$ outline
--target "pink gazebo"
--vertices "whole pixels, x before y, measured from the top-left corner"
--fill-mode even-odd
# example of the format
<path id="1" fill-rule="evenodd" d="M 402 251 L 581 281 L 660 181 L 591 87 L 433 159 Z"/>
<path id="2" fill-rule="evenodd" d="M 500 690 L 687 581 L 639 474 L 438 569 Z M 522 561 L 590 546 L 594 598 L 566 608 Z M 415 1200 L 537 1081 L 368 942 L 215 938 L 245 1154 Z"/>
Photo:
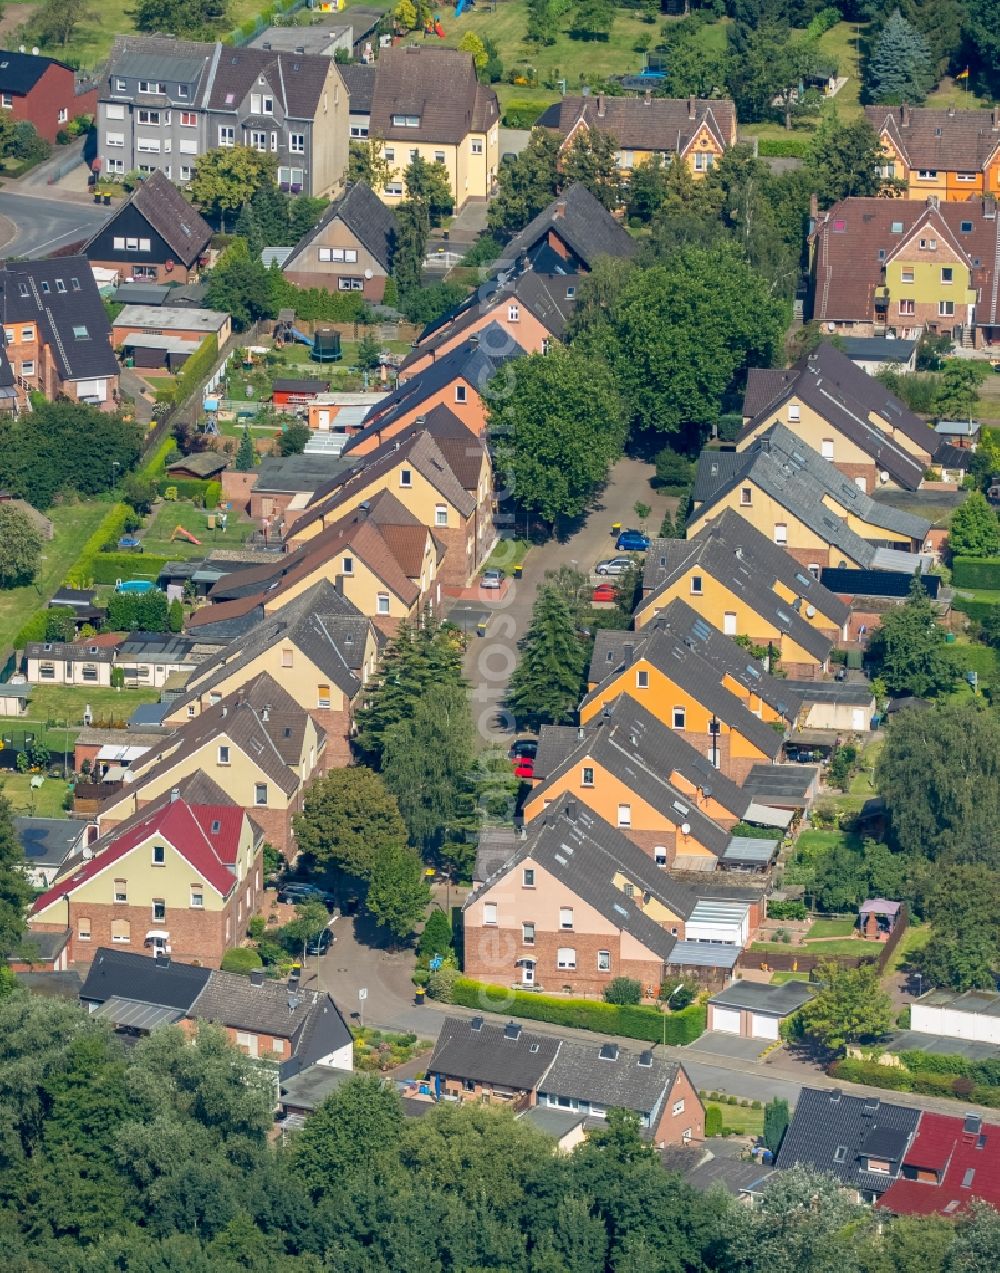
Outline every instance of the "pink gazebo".
<path id="1" fill-rule="evenodd" d="M 902 909 L 902 903 L 879 898 L 864 901 L 859 911 L 859 924 L 862 937 L 867 940 L 887 941 L 895 927 Z"/>

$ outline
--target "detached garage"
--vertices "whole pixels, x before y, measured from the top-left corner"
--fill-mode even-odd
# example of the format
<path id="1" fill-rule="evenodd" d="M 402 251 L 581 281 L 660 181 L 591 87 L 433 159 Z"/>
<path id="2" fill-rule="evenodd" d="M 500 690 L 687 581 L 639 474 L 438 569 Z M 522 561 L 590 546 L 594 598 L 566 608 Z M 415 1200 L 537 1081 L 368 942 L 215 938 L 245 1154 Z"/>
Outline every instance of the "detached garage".
<path id="1" fill-rule="evenodd" d="M 781 1021 L 799 1008 L 812 997 L 814 990 L 806 983 L 795 981 L 774 985 L 740 980 L 733 983 L 727 989 L 709 999 L 707 1030 L 766 1040 L 778 1040 Z"/>

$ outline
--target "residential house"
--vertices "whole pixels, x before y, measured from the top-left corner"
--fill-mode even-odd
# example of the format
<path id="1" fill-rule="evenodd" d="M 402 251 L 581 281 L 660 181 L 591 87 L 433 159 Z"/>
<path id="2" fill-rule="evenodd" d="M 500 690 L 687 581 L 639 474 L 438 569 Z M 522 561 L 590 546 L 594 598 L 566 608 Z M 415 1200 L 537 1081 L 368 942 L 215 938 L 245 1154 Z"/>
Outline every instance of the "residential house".
<path id="1" fill-rule="evenodd" d="M 59 931 L 27 933 L 14 948 L 4 952 L 6 967 L 17 976 L 18 982 L 36 994 L 75 999 L 80 985 L 78 974 L 69 970 L 69 955 L 70 929 Z"/>
<path id="2" fill-rule="evenodd" d="M 857 336 L 893 336 L 910 341 L 925 331 L 946 335 L 962 344 L 988 350 L 1000 340 L 996 279 L 998 234 L 995 197 L 958 203 L 850 197 L 817 218 L 810 239 L 812 314 L 828 331 Z"/>
<path id="3" fill-rule="evenodd" d="M 38 55 L 37 50 L 27 53 L 22 51 L 0 50 L 0 107 L 14 121 L 26 121 L 32 124 L 39 135 L 50 143 L 55 143 L 59 132 L 73 119 L 79 116 L 93 116 L 97 103 L 97 89 L 78 83 L 74 69 L 55 59 Z"/>
<path id="4" fill-rule="evenodd" d="M 312 503 L 294 516 L 285 534 L 288 546 L 306 545 L 326 528 L 359 509 L 367 508 L 380 493 L 388 492 L 446 548 L 440 579 L 442 585 L 461 589 L 469 586 L 495 545 L 492 466 L 485 439 L 470 432 L 448 407 L 437 406 L 423 419 L 357 461 L 315 495 Z"/>
<path id="5" fill-rule="evenodd" d="M 273 524 L 281 523 L 291 508 L 290 520 L 310 502 L 315 494 L 347 466 L 339 455 L 298 453 L 287 457 L 266 456 L 250 474 L 242 474 L 229 470 L 222 480 L 223 496 L 246 511 L 269 532 Z"/>
<path id="6" fill-rule="evenodd" d="M 361 508 L 274 562 L 235 571 L 215 583 L 209 593 L 210 606 L 197 612 L 188 620 L 187 631 L 200 636 L 203 628 L 255 612 L 274 614 L 308 588 L 324 579 L 331 581 L 362 614 L 373 619 L 379 630 L 391 636 L 401 621 L 414 619 L 428 607 L 438 607 L 441 597 L 440 575 L 445 548 L 388 490 L 383 490 L 365 510 Z"/>
<path id="7" fill-rule="evenodd" d="M 471 199 L 485 200 L 494 190 L 499 159 L 499 108 L 495 91 L 478 80 L 472 56 L 460 50 L 412 44 L 382 49 L 376 65 L 370 113 L 369 133 L 381 139 L 390 177 L 379 193 L 386 203 L 395 204 L 405 196 L 405 170 L 417 156 L 429 164 L 443 164 L 458 211 Z"/>
<path id="8" fill-rule="evenodd" d="M 918 1109 L 881 1100 L 877 1097 L 848 1096 L 839 1089 L 821 1090 L 803 1087 L 776 1159 L 777 1169 L 785 1169 L 801 1164 L 834 1177 L 843 1188 L 853 1192 L 863 1201 L 872 1202 L 881 1197 L 899 1175 L 903 1159 L 916 1132 L 921 1113 Z"/>
<path id="9" fill-rule="evenodd" d="M 296 979 L 285 983 L 266 980 L 260 971 L 248 977 L 181 962 L 160 955 L 152 960 L 123 950 L 104 947 L 96 950 L 94 959 L 80 992 L 80 1001 L 95 1017 L 110 1022 L 119 1032 L 132 1036 L 148 1034 L 160 1025 L 176 1024 L 189 1035 L 204 1021 L 223 1027 L 230 1040 L 248 1056 L 274 1063 L 282 1081 L 314 1065 L 350 1071 L 353 1067 L 353 1046 L 350 1031 L 332 998 L 324 992 L 300 988 Z"/>
<path id="10" fill-rule="evenodd" d="M 840 736 L 846 733 L 864 733 L 869 730 L 876 711 L 876 701 L 871 683 L 859 675 L 859 680 L 801 681 L 791 679 L 787 682 L 793 691 L 801 695 L 803 703 L 795 733 L 789 741 L 794 744 L 807 741 L 806 735 L 821 731 Z M 828 747 L 836 740 L 831 736 L 827 741 Z"/>
<path id="11" fill-rule="evenodd" d="M 876 501 L 783 425 L 775 422 L 744 452 L 702 452 L 691 493 L 692 511 L 687 524 L 687 537 L 695 537 L 726 509 L 733 510 L 818 578 L 823 568 L 850 566 L 911 574 L 932 563 L 920 553 L 931 525 L 927 519 Z"/>
<path id="12" fill-rule="evenodd" d="M 366 682 L 375 672 L 379 643 L 373 625 L 328 580 L 313 585 L 241 638 L 221 648 L 216 655 L 199 666 L 182 693 L 171 701 L 163 719 L 166 726 L 181 726 L 268 672 L 327 735 L 320 770 L 346 765 L 350 760 L 349 740 L 353 731 L 353 714 Z"/>
<path id="13" fill-rule="evenodd" d="M 653 539 L 644 562 L 642 596 L 633 619 L 639 632 L 674 599 L 683 599 L 703 618 L 728 636 L 748 638 L 753 645 L 772 649 L 784 673 L 805 679 L 817 677 L 828 669 L 830 650 L 848 618 L 849 607 L 800 566 L 794 558 L 729 508 L 691 540 Z"/>
<path id="14" fill-rule="evenodd" d="M 61 818 L 15 816 L 13 820 L 14 829 L 24 856 L 23 869 L 34 889 L 46 889 L 56 877 L 62 864 L 81 847 L 86 834 L 86 825 L 82 822 Z"/>
<path id="15" fill-rule="evenodd" d="M 647 88 L 643 97 L 595 95 L 565 96 L 545 111 L 538 121 L 539 126 L 553 129 L 562 137 L 561 152 L 568 150 L 578 136 L 594 132 L 604 134 L 614 140 L 616 165 L 623 176 L 627 176 L 637 167 L 658 158 L 666 164 L 677 158 L 683 162 L 698 180 L 708 173 L 737 138 L 736 106 L 729 100 L 674 99 L 655 97 Z"/>
<path id="16" fill-rule="evenodd" d="M 568 795 L 563 795 L 522 829 L 513 853 L 468 896 L 463 908 L 465 974 L 485 982 L 599 995 L 616 976 L 638 979 L 649 999 L 675 963 L 675 946 L 701 946 L 700 955 L 709 969 L 728 973 L 763 916 L 763 891 L 698 878 L 695 883 L 682 882 L 670 875 L 618 828 L 583 807 Z"/>
<path id="17" fill-rule="evenodd" d="M 316 225 L 294 247 L 281 268 L 287 280 L 300 288 L 318 288 L 332 292 L 360 292 L 368 302 L 381 303 L 387 279 L 391 273 L 398 232 L 394 215 L 389 207 L 364 183 L 355 183 L 341 196 L 329 205 Z"/>
<path id="18" fill-rule="evenodd" d="M 630 259 L 636 255 L 639 246 L 618 221 L 585 186 L 575 183 L 568 187 L 534 218 L 504 247 L 502 261 L 518 274 L 530 270 L 543 275 L 568 276 L 563 283 L 563 300 L 575 300 L 576 279 L 571 276 L 590 272 L 598 260 L 607 257 Z M 559 280 L 554 278 L 552 286 L 556 286 Z"/>
<path id="19" fill-rule="evenodd" d="M 446 1018 L 426 1071 L 436 1099 L 510 1104 L 516 1109 L 572 1112 L 589 1127 L 600 1125 L 610 1109 L 627 1109 L 639 1115 L 641 1136 L 658 1146 L 704 1138 L 704 1110 L 684 1066 L 650 1049 L 637 1052 L 611 1044 L 583 1044 L 523 1030 L 521 1024 L 493 1022 L 480 1016 L 470 1019 Z"/>
<path id="20" fill-rule="evenodd" d="M 238 943 L 257 907 L 261 888 L 263 834 L 242 809 L 232 803 L 190 804 L 175 790 L 111 830 L 64 863 L 55 880 L 31 905 L 30 928 L 44 931 L 70 929 L 70 962 L 89 962 L 95 948 L 115 945 L 147 954 L 165 953 L 217 967 L 228 947 Z"/>
<path id="21" fill-rule="evenodd" d="M 492 321 L 480 332 L 475 333 L 416 375 L 404 382 L 369 410 L 360 432 L 347 441 L 343 454 L 357 456 L 370 453 L 430 413 L 436 406 L 445 406 L 477 437 L 485 432 L 488 414 L 483 394 L 487 386 L 507 362 L 524 355 L 525 351 L 505 329 Z"/>
<path id="22" fill-rule="evenodd" d="M 182 636 L 136 632 L 130 634 L 117 647 L 115 654 L 115 666 L 123 670 L 126 687 L 162 689 L 175 673 L 193 671 L 204 659 L 204 653 L 197 650 L 193 641 Z"/>
<path id="23" fill-rule="evenodd" d="M 927 1035 L 1000 1045 L 1000 994 L 984 990 L 972 990 L 960 993 L 944 989 L 931 989 L 912 1003 L 910 1029 Z"/>
<path id="24" fill-rule="evenodd" d="M 779 1040 L 781 1023 L 808 1002 L 815 993 L 814 989 L 805 983 L 793 981 L 775 984 L 738 980 L 708 1000 L 707 1030 L 773 1041 Z"/>
<path id="25" fill-rule="evenodd" d="M 246 811 L 263 830 L 267 841 L 287 856 L 294 855 L 292 817 L 302 809 L 306 786 L 321 767 L 325 735 L 320 727 L 266 671 L 244 686 L 166 736 L 136 763 L 133 780 L 100 807 L 97 826 L 102 835 L 180 786 L 182 780 L 198 773 L 212 779 L 231 801 Z"/>
<path id="26" fill-rule="evenodd" d="M 579 707 L 581 724 L 591 723 L 619 694 L 628 694 L 705 756 L 725 776 L 739 783 L 756 763 L 778 759 L 786 732 L 795 723 L 802 706 L 801 696 L 786 683 L 766 673 L 759 662 L 733 640 L 714 629 L 682 600 L 676 599 L 640 633 L 604 630 L 597 633 L 588 678 L 590 688 Z"/>
<path id="27" fill-rule="evenodd" d="M 1000 1208 L 1000 1126 L 983 1122 L 979 1115 L 952 1116 L 922 1111 L 915 1137 L 905 1152 L 900 1173 L 878 1200 L 878 1206 L 897 1215 L 923 1216 L 934 1215 L 950 1218 L 968 1210 L 974 1203 L 987 1204 L 995 1209 Z"/>
<path id="28" fill-rule="evenodd" d="M 567 296 L 564 281 L 530 271 L 502 281 L 499 277 L 484 283 L 455 309 L 427 326 L 400 367 L 400 377 L 409 380 L 475 333 L 480 333 L 492 323 L 496 323 L 528 353 L 547 353 L 554 341 L 562 341 L 576 300 Z"/>
<path id="29" fill-rule="evenodd" d="M 83 251 L 92 265 L 118 271 L 128 281 L 181 284 L 197 279 L 205 263 L 212 232 L 206 221 L 160 170 L 156 169 L 141 183 L 85 245 Z"/>
<path id="30" fill-rule="evenodd" d="M 115 648 L 84 643 L 76 644 L 53 642 L 28 642 L 25 647 L 25 672 L 29 684 L 91 685 L 95 687 L 110 687 L 115 655 Z"/>
<path id="31" fill-rule="evenodd" d="M 576 736 L 561 762 L 552 767 L 543 759 L 547 776 L 532 787 L 523 804 L 524 823 L 530 823 L 564 793 L 619 829 L 664 869 L 715 871 L 732 865 L 728 855 L 732 840 L 730 829 L 737 819 L 722 801 L 748 811 L 749 799 L 740 799 L 738 788 L 723 777 L 684 740 L 628 695 L 620 696 L 585 729 L 565 731 Z M 697 764 L 704 767 L 694 787 L 681 776 L 675 784 L 674 769 L 680 764 L 689 770 Z M 552 727 L 546 728 L 539 749 L 553 750 Z M 772 841 L 759 841 L 776 853 L 781 836 L 780 830 Z M 689 760 L 684 752 L 695 753 Z"/>
<path id="32" fill-rule="evenodd" d="M 751 369 L 744 406 L 744 426 L 737 441 L 736 451 L 745 451 L 776 422 L 781 423 L 868 494 L 885 485 L 911 491 L 918 489 L 943 440 L 877 379 L 862 371 L 847 355 L 825 340 L 786 371 Z"/>
<path id="33" fill-rule="evenodd" d="M 190 181 L 199 156 L 219 147 L 246 146 L 275 157 L 278 186 L 293 193 L 321 196 L 339 191 L 346 170 L 348 141 L 348 95 L 335 62 L 330 57 L 190 41 L 161 36 L 117 36 L 106 67 L 97 114 L 99 170 L 112 177 L 136 170 L 146 175 L 159 171 L 179 185 Z"/>
<path id="34" fill-rule="evenodd" d="M 123 344 L 132 335 L 167 335 L 194 343 L 195 350 L 207 337 L 214 337 L 220 348 L 229 338 L 232 331 L 230 314 L 219 311 L 187 307 L 173 308 L 161 306 L 126 305 L 114 320 L 112 335 L 115 345 Z"/>
<path id="35" fill-rule="evenodd" d="M 0 278 L 4 305 L 3 324 L 6 358 L 14 375 L 16 403 L 23 408 L 30 392 L 40 392 L 51 401 L 60 396 L 110 411 L 118 408 L 119 367 L 111 344 L 111 327 L 88 260 L 77 255 L 38 261 L 4 261 Z"/>
<path id="36" fill-rule="evenodd" d="M 911 199 L 924 199 L 932 195 L 944 202 L 966 202 L 979 196 L 1000 193 L 1000 110 L 971 110 L 915 108 L 907 104 L 865 106 L 866 117 L 878 136 L 884 155 L 883 176 L 903 183 Z"/>

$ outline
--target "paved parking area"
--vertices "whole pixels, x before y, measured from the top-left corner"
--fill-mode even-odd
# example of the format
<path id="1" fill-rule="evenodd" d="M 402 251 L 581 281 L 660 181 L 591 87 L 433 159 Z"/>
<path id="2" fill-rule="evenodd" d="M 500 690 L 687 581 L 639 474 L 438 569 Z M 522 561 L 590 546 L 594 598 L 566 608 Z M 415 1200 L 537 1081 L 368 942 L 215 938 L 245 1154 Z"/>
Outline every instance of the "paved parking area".
<path id="1" fill-rule="evenodd" d="M 768 1045 L 768 1041 L 763 1039 L 747 1038 L 734 1034 L 712 1031 L 704 1034 L 697 1040 L 685 1048 L 685 1055 L 694 1053 L 726 1057 L 755 1062 Z"/>

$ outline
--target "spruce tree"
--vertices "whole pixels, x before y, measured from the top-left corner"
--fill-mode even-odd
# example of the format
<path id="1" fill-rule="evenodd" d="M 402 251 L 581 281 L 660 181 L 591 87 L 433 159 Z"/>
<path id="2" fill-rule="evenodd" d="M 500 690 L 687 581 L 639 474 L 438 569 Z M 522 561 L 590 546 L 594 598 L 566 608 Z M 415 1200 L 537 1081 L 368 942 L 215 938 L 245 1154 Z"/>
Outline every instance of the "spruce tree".
<path id="1" fill-rule="evenodd" d="M 521 660 L 510 679 L 507 702 L 521 724 L 536 726 L 541 723 L 564 723 L 572 721 L 581 695 L 587 651 L 575 632 L 572 614 L 564 597 L 552 586 L 544 586 L 539 589 L 533 609 L 531 624 L 521 643 Z"/>
<path id="2" fill-rule="evenodd" d="M 921 103 L 934 82 L 934 72 L 929 44 L 922 34 L 911 25 L 896 9 L 889 18 L 878 37 L 868 63 L 866 76 L 868 97 L 871 101 L 883 103 Z"/>
<path id="3" fill-rule="evenodd" d="M 23 871 L 24 853 L 14 827 L 11 806 L 7 798 L 0 793 L 0 964 L 6 955 L 16 950 L 25 932 L 25 910 L 32 895 L 32 890 Z"/>
<path id="4" fill-rule="evenodd" d="M 245 425 L 240 441 L 235 460 L 235 467 L 237 471 L 244 472 L 252 471 L 255 460 L 255 449 L 249 429 Z"/>

